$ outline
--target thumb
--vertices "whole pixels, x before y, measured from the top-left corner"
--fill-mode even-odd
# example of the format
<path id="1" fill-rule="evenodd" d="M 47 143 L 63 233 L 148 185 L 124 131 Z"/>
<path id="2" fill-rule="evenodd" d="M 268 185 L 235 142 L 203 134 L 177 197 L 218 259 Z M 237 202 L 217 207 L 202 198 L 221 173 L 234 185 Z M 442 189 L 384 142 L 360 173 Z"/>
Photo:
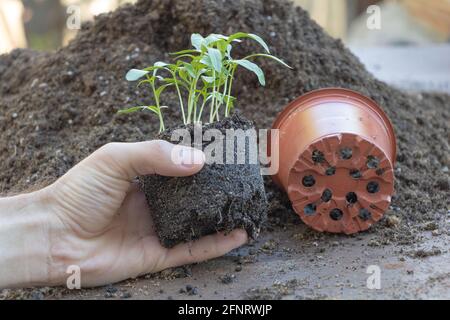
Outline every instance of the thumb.
<path id="1" fill-rule="evenodd" d="M 163 140 L 148 141 L 133 143 L 111 143 L 107 144 L 95 152 L 90 156 L 84 160 L 91 165 L 96 164 L 104 168 L 110 169 L 110 176 L 130 181 L 139 175 L 156 174 L 167 176 L 188 176 L 196 173 L 202 169 L 205 161 L 204 153 L 200 150 L 189 147 L 179 145 L 175 145 Z"/>
<path id="2" fill-rule="evenodd" d="M 130 188 L 130 184 L 138 175 L 157 174 L 171 176 L 187 176 L 196 173 L 204 166 L 204 152 L 189 147 L 177 146 L 161 140 L 134 143 L 109 143 L 99 149 L 82 161 L 52 185 L 51 195 L 55 200 L 55 211 L 60 213 L 62 220 L 70 216 L 69 222 L 75 222 L 77 228 L 81 227 L 85 231 L 94 234 L 103 231 L 122 204 Z"/>

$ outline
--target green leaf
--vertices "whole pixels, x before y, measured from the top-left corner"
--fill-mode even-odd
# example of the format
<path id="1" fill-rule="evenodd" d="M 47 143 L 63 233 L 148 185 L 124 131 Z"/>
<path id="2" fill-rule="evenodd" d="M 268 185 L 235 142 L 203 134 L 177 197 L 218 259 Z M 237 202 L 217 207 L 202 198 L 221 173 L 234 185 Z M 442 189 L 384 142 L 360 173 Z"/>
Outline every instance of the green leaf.
<path id="1" fill-rule="evenodd" d="M 126 114 L 135 112 L 140 111 L 148 107 L 146 106 L 138 106 L 129 108 L 126 109 L 122 109 L 116 112 L 119 114 Z"/>
<path id="2" fill-rule="evenodd" d="M 155 91 L 156 100 L 159 101 L 159 98 L 162 92 L 168 87 L 173 85 L 172 83 L 168 83 L 168 84 L 163 85 L 157 88 Z"/>
<path id="3" fill-rule="evenodd" d="M 232 46 L 229 44 L 228 44 L 226 49 L 226 53 L 225 53 L 227 58 L 230 59 L 231 59 L 231 54 Z"/>
<path id="4" fill-rule="evenodd" d="M 254 40 L 260 44 L 265 50 L 268 53 L 270 53 L 270 50 L 268 46 L 263 39 L 259 36 L 255 34 L 248 34 L 250 38 Z"/>
<path id="5" fill-rule="evenodd" d="M 193 67 L 194 70 L 199 70 L 204 69 L 204 64 L 198 60 L 196 59 L 194 60 L 189 64 Z"/>
<path id="6" fill-rule="evenodd" d="M 156 106 L 148 106 L 144 109 L 150 110 L 149 111 L 153 112 L 158 115 L 161 113 L 160 108 L 159 108 Z"/>
<path id="7" fill-rule="evenodd" d="M 156 62 L 154 63 L 154 67 L 159 68 L 163 68 L 167 66 L 169 66 L 169 64 L 161 61 Z"/>
<path id="8" fill-rule="evenodd" d="M 231 110 L 234 108 L 234 103 L 236 99 L 235 97 L 227 95 L 225 95 L 224 98 L 225 104 L 228 105 L 228 109 Z"/>
<path id="9" fill-rule="evenodd" d="M 251 71 L 257 75 L 259 81 L 262 86 L 265 86 L 265 80 L 264 73 L 261 68 L 254 63 L 247 60 L 241 59 L 243 60 L 231 60 L 235 63 Z"/>
<path id="10" fill-rule="evenodd" d="M 135 81 L 141 78 L 147 74 L 149 73 L 149 71 L 136 69 L 132 69 L 128 71 L 126 75 L 126 80 L 129 81 Z"/>
<path id="11" fill-rule="evenodd" d="M 215 79 L 213 78 L 215 77 L 206 76 L 202 76 L 202 78 L 205 82 L 209 83 L 213 83 Z"/>
<path id="12" fill-rule="evenodd" d="M 222 57 L 221 53 L 218 49 L 212 48 L 208 48 L 208 54 L 211 60 L 212 65 L 215 71 L 216 71 L 219 73 L 221 72 L 222 68 Z"/>
<path id="13" fill-rule="evenodd" d="M 191 42 L 193 47 L 200 51 L 201 49 L 202 44 L 204 40 L 203 36 L 197 33 L 195 33 L 191 35 Z"/>
<path id="14" fill-rule="evenodd" d="M 174 57 L 174 61 L 175 60 L 182 58 L 188 57 L 194 59 L 195 57 L 194 55 L 188 54 L 184 54 L 180 55 L 176 57 Z"/>
<path id="15" fill-rule="evenodd" d="M 145 80 L 138 81 L 140 82 L 137 84 L 137 87 L 140 87 L 142 84 L 147 83 L 151 83 L 151 81 L 147 79 Z"/>
<path id="16" fill-rule="evenodd" d="M 229 36 L 228 41 L 229 43 L 240 38 L 249 38 L 257 42 L 264 48 L 267 53 L 270 53 L 270 50 L 268 46 L 263 39 L 259 36 L 258 35 L 241 32 L 239 32 Z"/>
<path id="17" fill-rule="evenodd" d="M 199 53 L 199 50 L 189 49 L 185 50 L 182 50 L 177 52 L 169 53 L 171 55 L 182 55 L 186 54 Z"/>
<path id="18" fill-rule="evenodd" d="M 250 36 L 246 33 L 242 32 L 238 32 L 234 34 L 233 34 L 228 37 L 228 43 L 230 43 L 234 41 L 239 41 L 239 38 L 247 38 Z"/>
<path id="19" fill-rule="evenodd" d="M 151 71 L 155 70 L 155 67 L 153 66 L 149 66 L 151 67 L 144 68 L 143 71 Z"/>
<path id="20" fill-rule="evenodd" d="M 214 33 L 209 35 L 212 36 L 216 38 L 217 39 L 219 39 L 228 40 L 228 36 L 227 36 L 220 34 L 216 34 Z"/>
<path id="21" fill-rule="evenodd" d="M 214 34 L 211 34 L 207 36 L 204 40 L 202 44 L 207 47 L 212 43 L 216 42 L 217 41 L 221 39 L 219 38 Z"/>
<path id="22" fill-rule="evenodd" d="M 169 64 L 161 61 L 157 61 L 159 62 L 155 62 L 154 65 L 153 76 L 156 76 L 158 70 L 163 69 L 168 66 L 169 66 Z"/>
<path id="23" fill-rule="evenodd" d="M 179 68 L 178 73 L 181 79 L 187 83 L 189 83 L 188 75 L 186 69 L 184 67 L 180 67 L 180 70 Z"/>
<path id="24" fill-rule="evenodd" d="M 215 45 L 220 46 L 220 42 L 226 43 L 228 39 L 228 37 L 220 34 L 209 34 L 204 40 L 202 44 L 203 46 L 208 47 Z"/>
<path id="25" fill-rule="evenodd" d="M 287 67 L 291 69 L 294 69 L 280 59 L 272 55 L 259 53 L 260 54 L 253 54 L 246 57 L 243 59 L 247 59 L 255 57 L 264 57 L 272 59 L 276 61 L 286 67 Z"/>
<path id="26" fill-rule="evenodd" d="M 187 63 L 184 66 L 185 69 L 192 78 L 195 78 L 196 74 L 195 76 L 195 72 L 193 66 Z"/>
<path id="27" fill-rule="evenodd" d="M 236 99 L 234 96 L 226 95 L 223 96 L 225 102 L 233 103 Z"/>
<path id="28" fill-rule="evenodd" d="M 210 56 L 206 55 L 205 56 L 204 55 L 200 61 L 200 63 L 201 63 L 211 68 L 213 68 Z"/>
<path id="29" fill-rule="evenodd" d="M 224 56 L 227 50 L 227 46 L 230 45 L 224 40 L 220 40 L 215 43 L 216 48 L 217 48 Z"/>
<path id="30" fill-rule="evenodd" d="M 213 97 L 221 103 L 223 102 L 223 95 L 221 93 L 217 92 L 210 92 L 207 97 L 206 100 L 207 101 L 213 98 Z"/>

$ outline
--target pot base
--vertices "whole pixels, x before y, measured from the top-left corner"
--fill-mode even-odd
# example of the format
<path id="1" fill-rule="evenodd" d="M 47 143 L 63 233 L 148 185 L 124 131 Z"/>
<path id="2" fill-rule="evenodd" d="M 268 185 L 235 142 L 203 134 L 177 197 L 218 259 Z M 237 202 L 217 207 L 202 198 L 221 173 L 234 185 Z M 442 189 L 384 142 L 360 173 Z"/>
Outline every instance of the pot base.
<path id="1" fill-rule="evenodd" d="M 340 133 L 326 136 L 310 144 L 308 148 L 299 156 L 289 173 L 287 192 L 295 210 L 306 224 L 319 231 L 350 234 L 365 230 L 380 219 L 390 203 L 394 187 L 393 164 L 387 155 L 368 139 L 352 133 Z"/>

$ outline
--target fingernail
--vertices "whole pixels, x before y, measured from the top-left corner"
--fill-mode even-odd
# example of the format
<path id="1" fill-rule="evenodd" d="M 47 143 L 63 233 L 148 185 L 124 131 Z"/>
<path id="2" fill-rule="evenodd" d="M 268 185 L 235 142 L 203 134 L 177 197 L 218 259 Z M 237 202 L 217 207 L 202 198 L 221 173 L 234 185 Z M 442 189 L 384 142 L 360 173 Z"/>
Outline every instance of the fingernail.
<path id="1" fill-rule="evenodd" d="M 190 168 L 192 167 L 203 164 L 205 160 L 205 157 L 203 152 L 197 149 L 186 147 L 182 147 L 180 151 L 181 166 L 182 165 Z"/>

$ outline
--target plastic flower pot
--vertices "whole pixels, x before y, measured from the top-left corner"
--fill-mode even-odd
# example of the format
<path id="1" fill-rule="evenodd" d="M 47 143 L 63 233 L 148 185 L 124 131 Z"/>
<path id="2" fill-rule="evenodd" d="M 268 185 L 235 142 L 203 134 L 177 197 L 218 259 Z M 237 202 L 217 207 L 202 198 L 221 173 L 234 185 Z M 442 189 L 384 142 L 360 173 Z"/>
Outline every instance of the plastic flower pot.
<path id="1" fill-rule="evenodd" d="M 278 116 L 273 125 L 273 129 L 279 129 L 279 171 L 272 177 L 287 193 L 295 211 L 306 224 L 319 231 L 350 234 L 367 229 L 382 217 L 390 203 L 394 188 L 393 168 L 396 156 L 396 145 L 393 127 L 382 109 L 372 100 L 354 91 L 340 88 L 328 88 L 310 92 L 291 102 Z"/>

